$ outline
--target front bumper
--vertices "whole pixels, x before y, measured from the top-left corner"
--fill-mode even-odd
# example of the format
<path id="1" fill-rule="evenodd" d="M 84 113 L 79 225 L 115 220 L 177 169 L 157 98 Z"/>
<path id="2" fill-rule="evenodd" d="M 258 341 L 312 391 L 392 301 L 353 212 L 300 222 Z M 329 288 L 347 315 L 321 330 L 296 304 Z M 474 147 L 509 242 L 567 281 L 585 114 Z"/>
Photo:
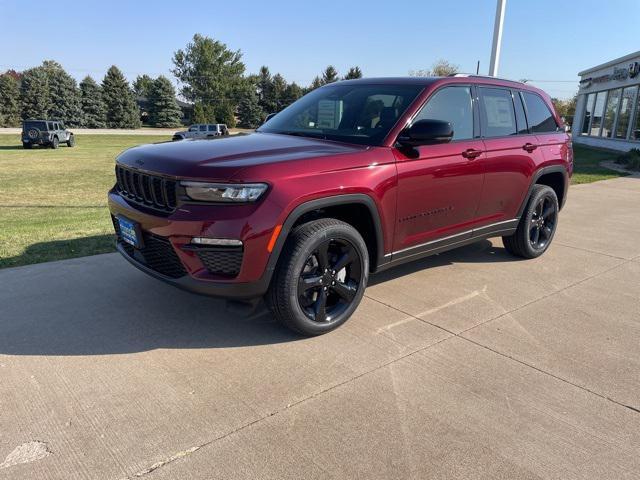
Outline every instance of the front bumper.
<path id="1" fill-rule="evenodd" d="M 267 245 L 281 209 L 266 200 L 258 204 L 226 206 L 183 205 L 167 216 L 131 204 L 114 191 L 109 192 L 109 208 L 114 218 L 121 215 L 139 224 L 143 237 L 152 241 L 152 260 L 169 256 L 176 268 L 159 268 L 155 261 L 148 261 L 144 245 L 142 250 L 136 250 L 121 241 L 117 242 L 117 249 L 131 264 L 147 274 L 179 288 L 200 294 L 237 299 L 248 299 L 261 296 L 267 291 L 275 265 L 275 261 L 270 261 Z M 239 239 L 243 242 L 241 263 L 236 275 L 231 276 L 212 273 L 201 255 L 202 251 L 193 248 L 192 237 L 226 238 Z M 155 247 L 158 242 L 163 243 L 162 248 Z"/>
<path id="2" fill-rule="evenodd" d="M 224 283 L 212 281 L 204 281 L 196 279 L 188 275 L 178 278 L 172 278 L 161 274 L 137 260 L 128 253 L 121 242 L 117 242 L 117 249 L 127 261 L 140 270 L 149 275 L 166 283 L 187 291 L 203 295 L 210 296 L 234 299 L 250 299 L 259 297 L 265 294 L 268 288 L 270 278 L 262 278 L 256 282 L 246 283 Z"/>

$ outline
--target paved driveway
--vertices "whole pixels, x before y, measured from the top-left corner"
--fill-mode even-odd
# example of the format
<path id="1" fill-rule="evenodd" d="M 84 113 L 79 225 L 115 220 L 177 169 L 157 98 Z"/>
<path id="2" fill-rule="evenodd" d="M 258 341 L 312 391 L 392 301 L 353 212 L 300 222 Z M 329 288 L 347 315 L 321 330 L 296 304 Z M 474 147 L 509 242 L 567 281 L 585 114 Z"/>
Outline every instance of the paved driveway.
<path id="1" fill-rule="evenodd" d="M 640 463 L 640 178 L 624 178 L 572 188 L 554 245 L 543 258 L 520 262 L 504 253 L 499 240 L 485 241 L 376 276 L 355 316 L 340 330 L 320 338 L 302 339 L 279 327 L 265 311 L 247 318 L 224 310 L 222 301 L 182 293 L 140 273 L 114 254 L 0 271 L 0 463 L 0 479 L 148 479 L 479 478 L 638 479 Z"/>

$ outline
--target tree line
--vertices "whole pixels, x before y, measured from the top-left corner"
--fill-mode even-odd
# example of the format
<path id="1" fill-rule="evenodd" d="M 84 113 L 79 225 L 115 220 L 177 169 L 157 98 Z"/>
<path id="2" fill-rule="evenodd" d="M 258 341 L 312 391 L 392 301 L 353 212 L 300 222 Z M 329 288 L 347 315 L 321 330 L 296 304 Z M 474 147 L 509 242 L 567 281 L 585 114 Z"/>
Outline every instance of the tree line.
<path id="1" fill-rule="evenodd" d="M 0 75 L 0 126 L 19 126 L 21 120 L 30 118 L 59 119 L 71 127 L 98 128 L 137 128 L 141 126 L 141 113 L 137 100 L 143 99 L 146 110 L 145 123 L 159 127 L 176 127 L 181 125 L 182 111 L 177 102 L 175 88 L 169 79 L 164 76 L 153 78 L 148 75 L 138 76 L 131 86 L 117 66 L 110 67 L 99 85 L 90 75 L 78 83 L 57 61 L 47 60 L 39 66 L 20 72 L 12 70 Z M 241 51 L 230 50 L 225 43 L 197 33 L 186 47 L 174 52 L 172 72 L 178 81 L 182 97 L 193 105 L 192 119 L 194 123 L 224 123 L 231 127 L 255 128 L 263 122 L 266 115 L 280 111 L 311 90 L 339 80 L 361 78 L 363 73 L 358 66 L 352 67 L 342 78 L 333 66 L 329 66 L 306 87 L 290 82 L 278 73 L 272 75 L 268 67 L 263 65 L 257 74 L 247 74 Z"/>
<path id="2" fill-rule="evenodd" d="M 86 76 L 78 85 L 75 79 L 65 71 L 60 64 L 52 60 L 46 60 L 39 66 L 21 72 L 9 71 L 0 76 L 0 126 L 18 126 L 23 119 L 35 118 L 63 120 L 68 126 L 91 128 L 137 128 L 141 126 L 140 111 L 137 104 L 135 94 L 122 72 L 115 66 L 110 67 L 99 85 L 91 76 Z M 175 97 L 175 89 L 168 78 L 161 76 L 151 80 L 149 91 L 150 98 L 150 125 L 171 127 L 180 125 L 182 114 Z"/>

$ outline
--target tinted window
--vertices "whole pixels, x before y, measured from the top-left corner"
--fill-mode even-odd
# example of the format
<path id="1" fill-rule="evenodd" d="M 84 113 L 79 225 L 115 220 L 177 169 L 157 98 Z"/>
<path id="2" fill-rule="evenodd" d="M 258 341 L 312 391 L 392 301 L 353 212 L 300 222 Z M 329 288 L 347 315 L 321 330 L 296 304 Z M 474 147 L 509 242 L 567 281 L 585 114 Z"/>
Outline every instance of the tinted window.
<path id="1" fill-rule="evenodd" d="M 207 127 L 206 125 L 200 125 L 199 127 L 199 131 L 204 132 L 206 131 Z"/>
<path id="2" fill-rule="evenodd" d="M 486 137 L 497 137 L 502 136 L 515 135 L 517 132 L 514 108 L 511 92 L 509 90 L 493 88 L 480 88 L 480 100 L 482 105 L 481 114 L 484 127 L 483 134 Z"/>
<path id="3" fill-rule="evenodd" d="M 588 135 L 589 131 L 589 127 L 591 120 L 593 116 L 594 106 L 596 94 L 592 93 L 588 95 L 586 100 L 585 109 L 582 126 L 581 133 L 583 135 Z"/>
<path id="4" fill-rule="evenodd" d="M 628 87 L 623 90 L 616 128 L 616 138 L 625 139 L 627 138 L 627 132 L 629 125 L 632 106 L 636 95 L 637 87 Z"/>
<path id="5" fill-rule="evenodd" d="M 531 132 L 536 133 L 555 132 L 559 128 L 549 108 L 540 96 L 527 92 L 522 92 L 526 107 L 527 118 Z"/>
<path id="6" fill-rule="evenodd" d="M 451 124 L 454 133 L 453 140 L 468 139 L 473 138 L 473 117 L 472 100 L 470 87 L 461 86 L 459 87 L 446 87 L 439 90 L 431 97 L 414 119 L 414 122 L 419 120 L 428 119 L 447 121 Z"/>
<path id="7" fill-rule="evenodd" d="M 607 100 L 605 113 L 603 126 L 601 135 L 605 137 L 611 137 L 613 132 L 613 127 L 617 113 L 620 97 L 621 89 L 617 89 L 609 92 L 609 95 Z"/>
<path id="8" fill-rule="evenodd" d="M 40 130 L 47 130 L 47 127 L 46 122 L 40 121 L 26 121 L 28 122 L 24 122 L 24 130 L 27 131 L 30 129 L 34 128 Z"/>
<path id="9" fill-rule="evenodd" d="M 599 135 L 600 127 L 601 127 L 607 93 L 606 91 L 601 92 L 597 93 L 593 111 L 593 118 L 591 124 L 590 131 L 589 135 L 593 135 L 595 136 Z"/>
<path id="10" fill-rule="evenodd" d="M 338 82 L 329 86 L 316 89 L 295 102 L 259 128 L 257 132 L 264 132 L 326 139 L 368 145 L 380 145 L 403 113 L 424 87 L 420 85 L 368 84 L 342 84 Z"/>
<path id="11" fill-rule="evenodd" d="M 526 118 L 524 109 L 521 97 L 518 91 L 512 91 L 513 98 L 515 107 L 517 127 L 519 134 L 527 134 L 528 130 Z"/>
<path id="12" fill-rule="evenodd" d="M 208 127 L 208 131 L 211 132 L 217 132 L 217 125 L 209 125 Z"/>

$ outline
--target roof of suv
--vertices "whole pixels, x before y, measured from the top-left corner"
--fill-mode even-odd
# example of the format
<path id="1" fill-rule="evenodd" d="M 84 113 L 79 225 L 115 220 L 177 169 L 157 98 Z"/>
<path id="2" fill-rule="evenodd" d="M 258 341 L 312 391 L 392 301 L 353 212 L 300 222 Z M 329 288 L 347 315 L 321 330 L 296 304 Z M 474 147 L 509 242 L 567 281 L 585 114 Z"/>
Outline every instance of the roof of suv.
<path id="1" fill-rule="evenodd" d="M 504 83 L 515 84 L 525 88 L 531 88 L 531 86 L 524 83 L 513 80 L 503 78 L 470 74 L 457 74 L 449 76 L 415 77 L 371 77 L 348 80 L 343 80 L 328 85 L 341 84 L 366 83 L 373 84 L 399 84 L 422 85 L 426 86 L 438 81 L 456 79 L 464 79 L 471 80 L 475 83 L 481 83 L 485 82 L 494 83 Z"/>

